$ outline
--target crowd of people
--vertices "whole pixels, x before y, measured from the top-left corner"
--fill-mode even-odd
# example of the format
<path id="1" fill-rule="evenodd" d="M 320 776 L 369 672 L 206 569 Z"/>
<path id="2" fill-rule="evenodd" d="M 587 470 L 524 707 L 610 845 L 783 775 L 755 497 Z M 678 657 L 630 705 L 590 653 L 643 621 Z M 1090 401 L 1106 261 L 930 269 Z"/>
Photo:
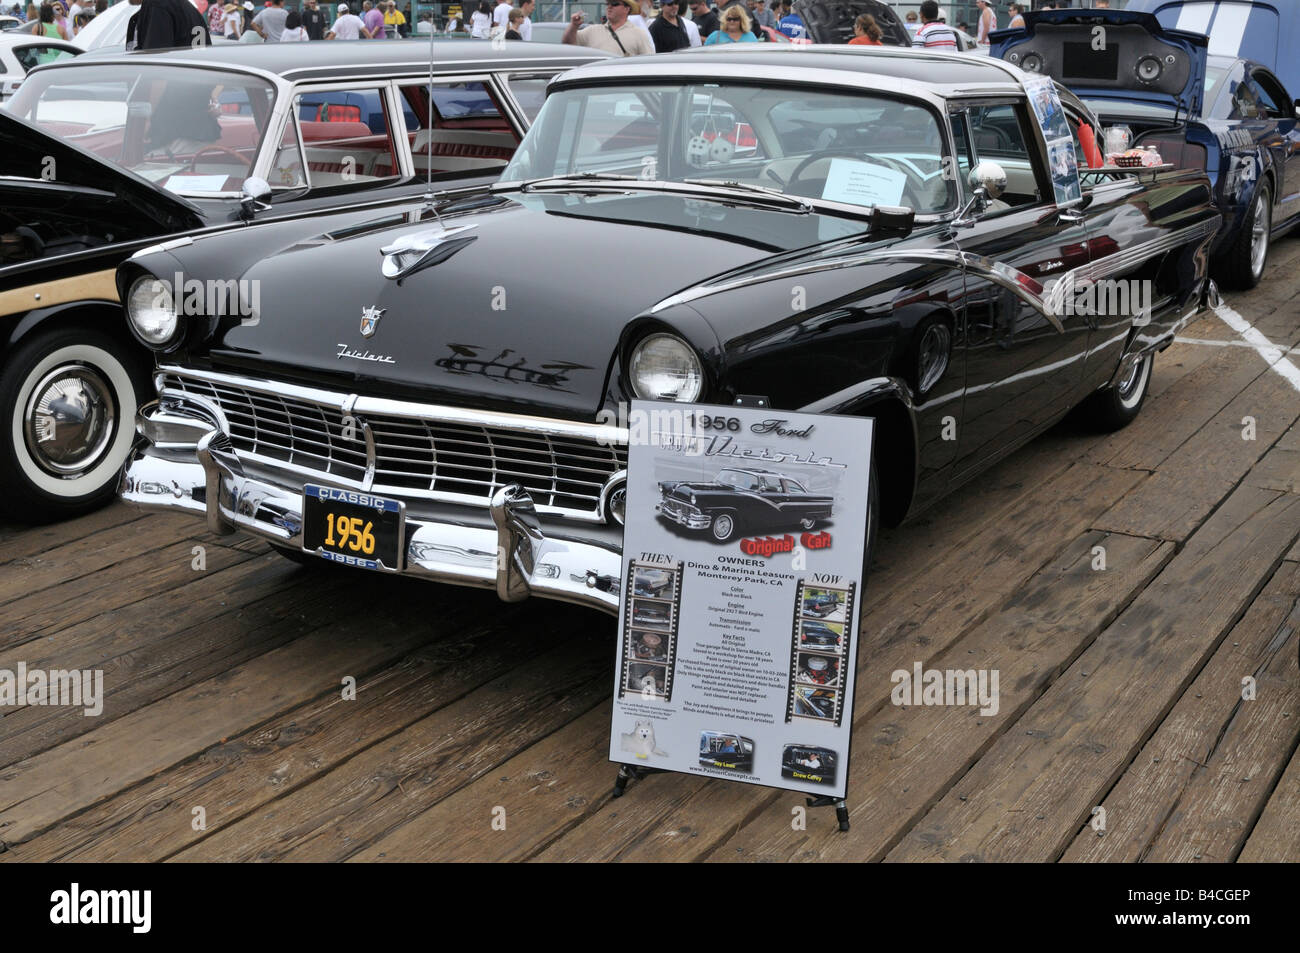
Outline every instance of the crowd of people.
<path id="1" fill-rule="evenodd" d="M 431 13 L 422 13 L 414 27 L 395 0 L 337 2 L 332 23 L 318 0 L 303 0 L 301 10 L 285 10 L 283 0 L 239 0 L 126 0 L 141 7 L 143 16 L 134 18 L 127 45 L 154 49 L 176 34 L 192 37 L 195 29 L 241 43 L 392 39 L 439 31 Z M 723 0 L 715 7 L 707 0 L 658 0 L 657 10 L 653 0 L 607 0 L 601 22 L 587 24 L 584 13 L 573 13 L 561 41 L 625 56 L 665 52 L 704 45 L 780 40 L 778 33 L 795 42 L 811 41 L 808 29 L 786 0 L 757 0 Z M 443 30 L 481 39 L 531 40 L 535 0 L 523 0 L 517 6 L 510 0 L 479 0 L 469 16 L 450 16 Z M 70 41 L 110 0 L 69 0 L 47 0 L 39 6 L 15 4 L 11 13 L 31 25 L 31 33 Z M 936 0 L 924 0 L 917 11 L 909 11 L 904 20 L 915 46 L 944 50 L 961 50 L 957 31 L 971 33 L 965 22 L 949 27 L 946 12 Z M 997 0 L 976 0 L 978 11 L 974 34 L 977 44 L 988 45 L 990 34 L 999 27 Z M 869 13 L 856 18 L 850 45 L 881 45 L 884 31 Z M 1031 0 L 1007 3 L 1007 27 L 1020 27 Z M 1071 4 L 1039 1 L 1035 9 L 1051 9 Z M 1089 6 L 1107 8 L 1110 0 L 1092 0 Z M 149 24 L 148 36 L 139 34 Z"/>
<path id="2" fill-rule="evenodd" d="M 108 8 L 110 0 L 88 0 L 84 3 L 74 0 L 70 0 L 70 5 L 59 0 L 38 5 L 31 3 L 24 9 L 21 4 L 16 4 L 10 9 L 0 11 L 17 18 L 20 22 L 32 24 L 27 30 L 35 35 L 55 39 L 70 40 L 96 16 Z"/>

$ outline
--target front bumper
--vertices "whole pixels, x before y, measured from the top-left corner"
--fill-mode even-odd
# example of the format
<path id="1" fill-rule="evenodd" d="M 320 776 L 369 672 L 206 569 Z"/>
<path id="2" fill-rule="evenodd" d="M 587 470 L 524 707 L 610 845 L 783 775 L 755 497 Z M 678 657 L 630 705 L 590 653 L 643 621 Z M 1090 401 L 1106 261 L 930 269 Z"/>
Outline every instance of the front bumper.
<path id="1" fill-rule="evenodd" d="M 665 505 L 666 501 L 662 501 L 654 507 L 656 512 L 685 527 L 696 530 L 709 528 L 712 521 L 711 517 L 703 514 L 685 504 Z"/>
<path id="2" fill-rule="evenodd" d="M 519 601 L 531 595 L 588 605 L 615 614 L 620 610 L 621 544 L 597 539 L 589 530 L 543 527 L 528 493 L 515 484 L 498 489 L 490 504 L 491 526 L 453 516 L 406 515 L 405 565 L 400 573 L 439 582 L 495 589 L 503 601 Z M 276 475 L 247 471 L 220 430 L 209 430 L 198 439 L 196 452 L 165 441 L 147 443 L 132 454 L 123 472 L 120 493 L 125 500 L 150 510 L 186 511 L 205 519 L 208 530 L 219 535 L 240 532 L 263 539 L 282 549 L 301 550 L 303 499 L 301 486 L 288 485 Z M 153 403 L 140 410 L 137 427 L 143 433 L 156 432 L 164 411 Z"/>

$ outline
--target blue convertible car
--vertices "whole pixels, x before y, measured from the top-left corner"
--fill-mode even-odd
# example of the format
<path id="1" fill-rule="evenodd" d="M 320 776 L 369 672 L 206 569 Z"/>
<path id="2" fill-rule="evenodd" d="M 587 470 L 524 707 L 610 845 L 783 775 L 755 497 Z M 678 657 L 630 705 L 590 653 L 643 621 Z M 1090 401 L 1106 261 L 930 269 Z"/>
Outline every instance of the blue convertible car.
<path id="1" fill-rule="evenodd" d="M 1259 62 L 1232 56 L 1209 55 L 1210 41 L 1205 35 L 1163 27 L 1154 14 L 1129 10 L 1059 10 L 1025 14 L 1025 28 L 994 32 L 992 53 L 1027 70 L 1048 74 L 1083 98 L 1106 126 L 1124 125 L 1132 132 L 1134 146 L 1154 145 L 1164 160 L 1182 168 L 1206 169 L 1225 223 L 1212 249 L 1216 273 L 1226 285 L 1252 288 L 1262 277 L 1271 240 L 1300 222 L 1300 130 L 1297 123 L 1297 103 L 1274 73 Z"/>

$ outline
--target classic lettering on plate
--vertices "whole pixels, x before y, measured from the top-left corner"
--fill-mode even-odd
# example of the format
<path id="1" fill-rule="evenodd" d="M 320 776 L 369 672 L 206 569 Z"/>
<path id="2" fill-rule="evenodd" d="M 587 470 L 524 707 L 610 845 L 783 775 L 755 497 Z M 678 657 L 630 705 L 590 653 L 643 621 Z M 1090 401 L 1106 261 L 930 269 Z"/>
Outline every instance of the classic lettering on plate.
<path id="1" fill-rule="evenodd" d="M 803 429 L 786 428 L 781 426 L 788 422 L 784 419 L 773 418 L 752 424 L 750 428 L 753 433 L 761 435 L 774 433 L 783 437 L 809 437 L 816 425 L 811 424 Z"/>
<path id="2" fill-rule="evenodd" d="M 392 364 L 396 363 L 395 359 L 391 356 L 373 354 L 367 350 L 365 351 L 357 351 L 350 348 L 347 344 L 339 343 L 337 346 L 338 350 L 337 359 L 348 358 L 365 361 Z"/>
<path id="3" fill-rule="evenodd" d="M 803 455 L 785 451 L 773 451 L 765 445 L 756 451 L 736 445 L 731 435 L 714 435 L 705 446 L 703 451 L 705 456 L 726 456 L 775 463 L 792 463 L 845 469 L 845 464 L 836 462 L 828 456 L 817 457 L 812 450 Z"/>

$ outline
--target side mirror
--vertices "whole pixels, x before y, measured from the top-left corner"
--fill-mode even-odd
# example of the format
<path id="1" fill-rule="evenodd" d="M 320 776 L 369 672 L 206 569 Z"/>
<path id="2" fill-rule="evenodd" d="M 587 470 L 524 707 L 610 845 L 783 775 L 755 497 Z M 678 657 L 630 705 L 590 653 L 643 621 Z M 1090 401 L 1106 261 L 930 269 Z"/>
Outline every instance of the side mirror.
<path id="1" fill-rule="evenodd" d="M 967 227 L 973 225 L 981 214 L 987 209 L 992 200 L 999 198 L 1004 193 L 1007 183 L 1007 177 L 1004 169 L 997 163 L 990 161 L 982 161 L 972 168 L 968 176 L 968 183 L 972 191 L 972 198 L 958 213 L 952 223 L 953 227 Z"/>
<path id="2" fill-rule="evenodd" d="M 977 192 L 982 189 L 989 200 L 998 199 L 1005 191 L 1007 184 L 1007 176 L 1005 171 L 998 163 L 985 160 L 977 164 L 970 172 L 968 176 L 968 182 L 973 191 Z"/>
<path id="3" fill-rule="evenodd" d="M 253 176 L 245 179 L 242 186 L 240 199 L 241 213 L 244 218 L 251 218 L 256 211 L 260 211 L 270 207 L 272 191 L 269 185 L 263 178 Z"/>

